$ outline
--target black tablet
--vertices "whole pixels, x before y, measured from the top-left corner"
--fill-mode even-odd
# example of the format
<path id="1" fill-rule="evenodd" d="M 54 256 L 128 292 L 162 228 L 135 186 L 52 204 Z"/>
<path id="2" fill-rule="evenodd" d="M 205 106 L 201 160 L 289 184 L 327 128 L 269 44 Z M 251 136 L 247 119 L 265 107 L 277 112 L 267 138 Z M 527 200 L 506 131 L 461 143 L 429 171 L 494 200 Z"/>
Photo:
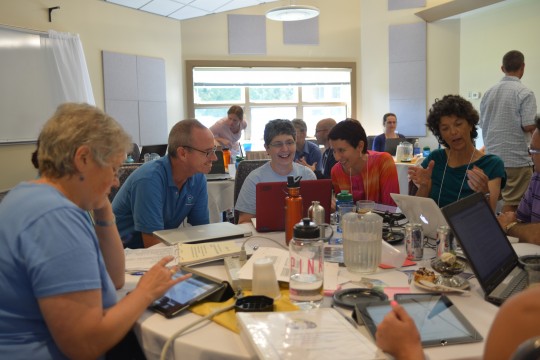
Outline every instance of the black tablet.
<path id="1" fill-rule="evenodd" d="M 217 280 L 182 268 L 174 275 L 174 279 L 180 277 L 188 273 L 192 273 L 192 277 L 177 284 L 167 291 L 162 297 L 155 301 L 149 308 L 169 318 L 178 314 L 183 310 L 196 303 L 202 300 L 224 292 L 227 286 L 227 282 L 221 282 Z"/>
<path id="2" fill-rule="evenodd" d="M 442 294 L 407 294 L 405 299 L 396 300 L 399 304 L 405 308 L 408 313 L 414 320 L 420 334 L 423 347 L 430 347 L 477 342 L 484 340 L 476 329 L 469 323 L 448 297 Z M 357 305 L 355 309 L 357 316 L 362 318 L 373 337 L 375 337 L 377 327 L 387 313 L 392 310 L 389 302 L 375 302 L 373 303 L 361 304 Z"/>

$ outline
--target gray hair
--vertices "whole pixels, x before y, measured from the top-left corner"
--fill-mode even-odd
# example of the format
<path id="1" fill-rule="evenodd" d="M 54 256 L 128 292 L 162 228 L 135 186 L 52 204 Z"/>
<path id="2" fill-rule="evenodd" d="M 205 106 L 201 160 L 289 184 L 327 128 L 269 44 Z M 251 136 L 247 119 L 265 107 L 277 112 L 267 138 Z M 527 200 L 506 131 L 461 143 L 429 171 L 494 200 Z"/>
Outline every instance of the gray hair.
<path id="1" fill-rule="evenodd" d="M 39 147 L 38 152 L 39 170 L 42 175 L 54 178 L 59 178 L 76 174 L 77 170 L 74 164 L 74 157 L 78 148 L 84 145 L 89 146 L 93 159 L 101 166 L 106 166 L 112 157 L 130 151 L 132 144 L 130 137 L 118 122 L 97 107 L 82 103 L 66 103 L 59 106 L 54 114 L 45 124 L 39 136 Z"/>
<path id="2" fill-rule="evenodd" d="M 303 132 L 307 132 L 307 124 L 301 119 L 296 118 L 291 121 L 295 129 L 297 129 Z"/>
<path id="3" fill-rule="evenodd" d="M 181 146 L 191 146 L 192 142 L 191 141 L 192 128 L 208 129 L 196 119 L 186 119 L 178 122 L 174 125 L 169 134 L 168 141 L 168 155 L 176 159 L 177 155 L 177 148 Z"/>
<path id="4" fill-rule="evenodd" d="M 264 134 L 264 139 L 265 145 L 269 145 L 276 136 L 281 135 L 291 135 L 295 141 L 296 139 L 296 131 L 290 120 L 279 119 L 275 119 L 268 122 L 265 127 Z"/>

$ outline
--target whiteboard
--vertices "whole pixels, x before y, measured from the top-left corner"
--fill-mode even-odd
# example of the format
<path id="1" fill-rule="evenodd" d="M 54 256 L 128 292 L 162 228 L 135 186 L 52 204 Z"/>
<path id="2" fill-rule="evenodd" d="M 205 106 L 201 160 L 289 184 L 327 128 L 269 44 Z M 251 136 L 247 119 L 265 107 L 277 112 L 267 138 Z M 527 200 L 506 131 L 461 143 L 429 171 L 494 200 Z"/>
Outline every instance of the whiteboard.
<path id="1" fill-rule="evenodd" d="M 58 75 L 47 70 L 47 61 L 44 53 L 40 47 L 41 37 L 46 35 L 34 34 L 0 27 L 0 143 L 20 143 L 36 141 L 43 124 L 50 118 L 61 101 L 56 100 L 59 87 Z"/>

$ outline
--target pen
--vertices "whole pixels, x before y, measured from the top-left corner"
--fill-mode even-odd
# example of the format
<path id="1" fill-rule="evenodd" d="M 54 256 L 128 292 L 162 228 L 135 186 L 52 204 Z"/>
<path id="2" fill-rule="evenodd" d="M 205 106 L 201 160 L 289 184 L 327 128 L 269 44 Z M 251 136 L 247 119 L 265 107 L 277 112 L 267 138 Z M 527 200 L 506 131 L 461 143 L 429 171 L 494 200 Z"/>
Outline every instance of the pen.
<path id="1" fill-rule="evenodd" d="M 140 276 L 144 275 L 145 273 L 145 271 L 139 271 L 137 272 L 130 272 L 129 275 Z"/>

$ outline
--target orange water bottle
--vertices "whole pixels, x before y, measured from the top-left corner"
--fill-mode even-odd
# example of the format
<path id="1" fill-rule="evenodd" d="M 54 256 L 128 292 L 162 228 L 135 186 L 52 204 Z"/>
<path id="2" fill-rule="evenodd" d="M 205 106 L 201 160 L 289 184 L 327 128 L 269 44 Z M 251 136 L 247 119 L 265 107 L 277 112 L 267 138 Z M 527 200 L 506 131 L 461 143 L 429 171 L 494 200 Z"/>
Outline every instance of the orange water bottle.
<path id="1" fill-rule="evenodd" d="M 288 176 L 287 181 L 287 187 L 288 193 L 285 199 L 285 236 L 286 244 L 289 245 L 289 243 L 293 237 L 293 230 L 295 225 L 301 221 L 303 212 L 303 205 L 302 198 L 300 194 L 300 181 L 301 177 L 297 177 L 296 179 L 292 176 Z"/>
<path id="2" fill-rule="evenodd" d="M 229 149 L 230 148 L 224 147 L 222 149 L 223 156 L 223 160 L 225 171 L 228 172 L 228 166 L 230 162 L 231 158 L 231 153 Z"/>

